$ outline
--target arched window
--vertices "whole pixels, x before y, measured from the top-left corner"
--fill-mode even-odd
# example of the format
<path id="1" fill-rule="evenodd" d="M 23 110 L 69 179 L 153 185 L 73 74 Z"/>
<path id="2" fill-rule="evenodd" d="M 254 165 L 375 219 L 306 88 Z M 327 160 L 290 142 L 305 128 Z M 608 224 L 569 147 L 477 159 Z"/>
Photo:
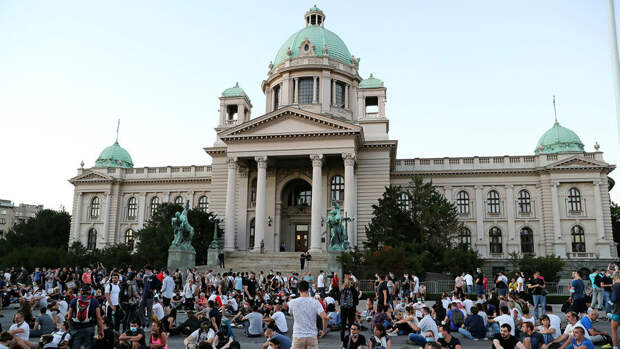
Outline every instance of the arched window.
<path id="1" fill-rule="evenodd" d="M 577 225 L 573 227 L 572 227 L 571 231 L 572 243 L 572 252 L 586 252 L 585 240 L 585 236 L 584 231 L 582 227 L 578 225 Z"/>
<path id="2" fill-rule="evenodd" d="M 466 246 L 471 247 L 471 231 L 469 228 L 465 227 L 463 227 L 463 228 L 459 233 L 459 244 L 468 245 Z"/>
<path id="3" fill-rule="evenodd" d="M 573 212 L 580 212 L 582 209 L 581 200 L 581 196 L 580 191 L 576 188 L 574 187 L 569 189 L 568 196 L 568 200 L 569 210 Z"/>
<path id="4" fill-rule="evenodd" d="M 404 211 L 409 211 L 410 209 L 410 198 L 408 194 L 409 193 L 403 192 L 399 195 L 397 202 L 399 208 Z"/>
<path id="5" fill-rule="evenodd" d="M 90 217 L 93 218 L 98 218 L 100 213 L 100 200 L 98 197 L 94 197 L 91 201 L 90 210 Z"/>
<path id="6" fill-rule="evenodd" d="M 529 191 L 528 191 L 524 189 L 518 192 L 518 201 L 519 209 L 520 213 L 524 214 L 528 214 L 531 213 L 531 200 Z"/>
<path id="7" fill-rule="evenodd" d="M 198 207 L 201 211 L 202 211 L 206 213 L 208 209 L 208 200 L 207 196 L 202 196 L 199 198 Z"/>
<path id="8" fill-rule="evenodd" d="M 296 195 L 295 196 L 295 205 L 300 206 L 305 205 L 310 206 L 311 204 L 312 192 L 311 186 L 306 183 L 303 185 L 299 185 L 295 190 Z"/>
<path id="9" fill-rule="evenodd" d="M 249 249 L 253 249 L 255 244 L 255 219 L 253 218 L 250 223 L 249 236 Z"/>
<path id="10" fill-rule="evenodd" d="M 250 201 L 251 207 L 254 207 L 256 203 L 257 187 L 257 178 L 254 178 L 251 184 L 250 191 Z"/>
<path id="11" fill-rule="evenodd" d="M 88 233 L 87 248 L 88 250 L 92 251 L 96 249 L 97 237 L 97 233 L 96 229 L 92 228 L 91 228 Z"/>
<path id="12" fill-rule="evenodd" d="M 490 253 L 495 254 L 499 254 L 503 252 L 502 243 L 502 234 L 501 230 L 497 227 L 492 227 L 489 232 Z"/>
<path id="13" fill-rule="evenodd" d="M 460 191 L 457 195 L 457 209 L 459 214 L 469 214 L 470 209 L 469 208 L 469 194 L 465 191 Z"/>
<path id="14" fill-rule="evenodd" d="M 492 190 L 488 192 L 487 197 L 487 203 L 488 213 L 493 214 L 499 214 L 500 212 L 500 201 L 499 194 L 496 190 Z"/>
<path id="15" fill-rule="evenodd" d="M 522 253 L 534 253 L 534 241 L 533 234 L 532 230 L 528 227 L 523 227 L 520 232 L 521 248 Z"/>
<path id="16" fill-rule="evenodd" d="M 157 212 L 160 203 L 160 199 L 156 196 L 151 199 L 151 207 L 150 205 L 151 211 L 150 209 L 151 216 L 154 216 Z"/>
<path id="17" fill-rule="evenodd" d="M 130 251 L 133 251 L 134 247 L 134 232 L 132 229 L 128 229 L 125 233 L 125 240 L 124 240 L 127 247 Z"/>
<path id="18" fill-rule="evenodd" d="M 337 175 L 331 178 L 331 200 L 335 200 L 340 201 L 344 200 L 344 179 L 341 175 Z"/>
<path id="19" fill-rule="evenodd" d="M 127 204 L 127 218 L 131 220 L 131 219 L 135 219 L 137 215 L 137 201 L 135 197 L 130 197 Z"/>
<path id="20" fill-rule="evenodd" d="M 174 200 L 174 204 L 175 204 L 183 206 L 184 205 L 184 201 L 183 197 L 179 195 L 180 196 L 177 196 Z"/>

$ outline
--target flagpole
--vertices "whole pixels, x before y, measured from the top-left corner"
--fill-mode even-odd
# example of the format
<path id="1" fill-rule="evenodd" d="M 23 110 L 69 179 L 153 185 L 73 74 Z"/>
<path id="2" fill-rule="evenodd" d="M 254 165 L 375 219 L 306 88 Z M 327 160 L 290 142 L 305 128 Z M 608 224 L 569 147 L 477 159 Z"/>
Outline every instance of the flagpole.
<path id="1" fill-rule="evenodd" d="M 610 36 L 611 45 L 612 65 L 612 71 L 614 87 L 614 92 L 616 107 L 616 111 L 619 142 L 620 142 L 620 74 L 618 46 L 617 33 L 616 28 L 615 17 L 614 0 L 608 0 L 607 4 L 608 12 L 608 17 Z"/>

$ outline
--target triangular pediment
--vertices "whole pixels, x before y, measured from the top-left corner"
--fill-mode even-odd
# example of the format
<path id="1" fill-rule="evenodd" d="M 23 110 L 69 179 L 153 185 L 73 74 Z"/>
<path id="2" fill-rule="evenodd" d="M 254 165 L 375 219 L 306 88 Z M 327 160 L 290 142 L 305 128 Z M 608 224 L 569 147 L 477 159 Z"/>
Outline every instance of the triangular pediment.
<path id="1" fill-rule="evenodd" d="M 361 129 L 359 126 L 343 120 L 339 120 L 326 116 L 289 107 L 267 114 L 221 132 L 219 137 L 223 140 L 229 139 L 250 138 L 278 137 L 287 136 L 305 136 L 355 134 L 360 133 Z"/>
<path id="2" fill-rule="evenodd" d="M 545 167 L 552 169 L 566 169 L 589 168 L 603 168 L 609 166 L 606 163 L 596 160 L 586 158 L 580 154 L 579 155 L 575 155 L 565 159 L 560 160 L 554 163 L 548 165 Z"/>
<path id="3" fill-rule="evenodd" d="M 84 173 L 70 179 L 69 182 L 73 183 L 79 181 L 83 182 L 96 181 L 112 181 L 113 179 L 112 177 L 96 172 L 92 171 L 88 171 Z"/>

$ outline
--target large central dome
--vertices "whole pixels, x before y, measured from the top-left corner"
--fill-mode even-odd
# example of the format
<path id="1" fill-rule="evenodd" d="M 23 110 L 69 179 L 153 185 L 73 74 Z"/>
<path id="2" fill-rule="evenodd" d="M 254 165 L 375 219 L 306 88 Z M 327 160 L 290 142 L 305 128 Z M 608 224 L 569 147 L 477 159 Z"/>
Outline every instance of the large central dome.
<path id="1" fill-rule="evenodd" d="M 308 22 L 307 26 L 293 34 L 284 42 L 278 51 L 272 65 L 277 66 L 289 57 L 287 53 L 290 48 L 290 57 L 293 58 L 298 57 L 300 45 L 304 42 L 306 38 L 314 45 L 316 56 L 323 56 L 323 50 L 326 46 L 328 56 L 348 64 L 352 64 L 350 52 L 344 42 L 339 36 L 323 27 L 323 21 L 317 22 Z M 323 15 L 322 11 L 314 6 L 308 13 Z"/>

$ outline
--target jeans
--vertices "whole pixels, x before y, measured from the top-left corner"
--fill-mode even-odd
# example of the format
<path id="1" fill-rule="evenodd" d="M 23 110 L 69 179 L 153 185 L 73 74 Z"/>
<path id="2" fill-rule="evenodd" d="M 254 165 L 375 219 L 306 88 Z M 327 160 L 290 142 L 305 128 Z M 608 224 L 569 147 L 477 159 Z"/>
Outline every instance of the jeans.
<path id="1" fill-rule="evenodd" d="M 244 332 L 247 337 L 257 337 L 262 336 L 262 333 L 256 334 L 250 334 L 249 331 L 250 324 L 248 320 L 245 320 L 242 324 L 244 327 Z"/>
<path id="2" fill-rule="evenodd" d="M 476 287 L 477 295 L 479 295 L 479 296 L 483 294 L 484 294 L 484 286 L 482 285 L 478 285 L 477 283 Z"/>
<path id="3" fill-rule="evenodd" d="M 500 296 L 505 296 L 507 293 L 508 289 L 504 288 L 497 288 L 498 294 Z"/>
<path id="4" fill-rule="evenodd" d="M 473 294 L 473 285 L 467 285 L 467 292 L 469 295 Z"/>
<path id="5" fill-rule="evenodd" d="M 345 333 L 355 321 L 355 317 L 356 309 L 352 307 L 353 308 L 345 308 L 341 307 L 341 313 L 340 311 L 341 321 L 341 329 L 340 333 L 341 341 L 345 340 L 344 339 Z"/>
<path id="6" fill-rule="evenodd" d="M 425 336 L 415 333 L 411 333 L 408 335 L 408 339 L 418 345 L 423 346 L 426 344 L 426 340 Z"/>
<path id="7" fill-rule="evenodd" d="M 611 295 L 611 292 L 609 291 L 604 291 L 603 304 L 604 302 L 605 308 L 605 313 L 611 313 L 611 304 L 609 303 Z"/>
<path id="8" fill-rule="evenodd" d="M 325 287 L 319 287 L 318 286 L 317 291 L 321 296 L 323 298 L 325 298 Z"/>
<path id="9" fill-rule="evenodd" d="M 496 334 L 500 333 L 500 327 L 498 323 L 496 322 L 494 322 L 490 324 L 489 329 L 489 333 L 488 333 L 490 337 L 494 336 Z"/>
<path id="10" fill-rule="evenodd" d="M 471 332 L 464 328 L 459 328 L 458 331 L 460 334 L 469 339 L 473 340 L 474 338 L 471 333 Z"/>
<path id="11" fill-rule="evenodd" d="M 597 287 L 592 289 L 592 295 L 591 308 L 594 309 L 599 309 L 599 310 L 603 308 L 603 302 L 604 292 L 602 288 L 601 287 Z"/>
<path id="12" fill-rule="evenodd" d="M 538 305 L 541 305 L 542 311 L 542 315 L 546 315 L 546 309 L 545 311 L 546 303 L 546 296 L 542 295 L 533 295 L 534 313 L 535 319 L 538 319 L 539 317 L 538 309 Z"/>
<path id="13" fill-rule="evenodd" d="M 138 316 L 141 322 L 140 326 L 146 327 L 150 327 L 152 323 L 152 310 L 153 298 L 149 297 L 150 298 L 143 298 L 140 303 L 138 309 Z M 145 312 L 146 310 L 146 314 L 145 316 Z"/>
<path id="14" fill-rule="evenodd" d="M 73 338 L 73 343 L 71 347 L 73 349 L 89 349 L 94 347 L 94 341 L 95 327 L 93 326 L 75 330 L 71 334 L 72 340 Z"/>
<path id="15" fill-rule="evenodd" d="M 129 329 L 130 321 L 135 318 L 136 318 L 136 311 L 137 307 L 134 303 L 134 305 L 127 304 L 125 307 L 123 319 L 122 321 L 123 325 L 123 331 L 127 331 Z"/>

